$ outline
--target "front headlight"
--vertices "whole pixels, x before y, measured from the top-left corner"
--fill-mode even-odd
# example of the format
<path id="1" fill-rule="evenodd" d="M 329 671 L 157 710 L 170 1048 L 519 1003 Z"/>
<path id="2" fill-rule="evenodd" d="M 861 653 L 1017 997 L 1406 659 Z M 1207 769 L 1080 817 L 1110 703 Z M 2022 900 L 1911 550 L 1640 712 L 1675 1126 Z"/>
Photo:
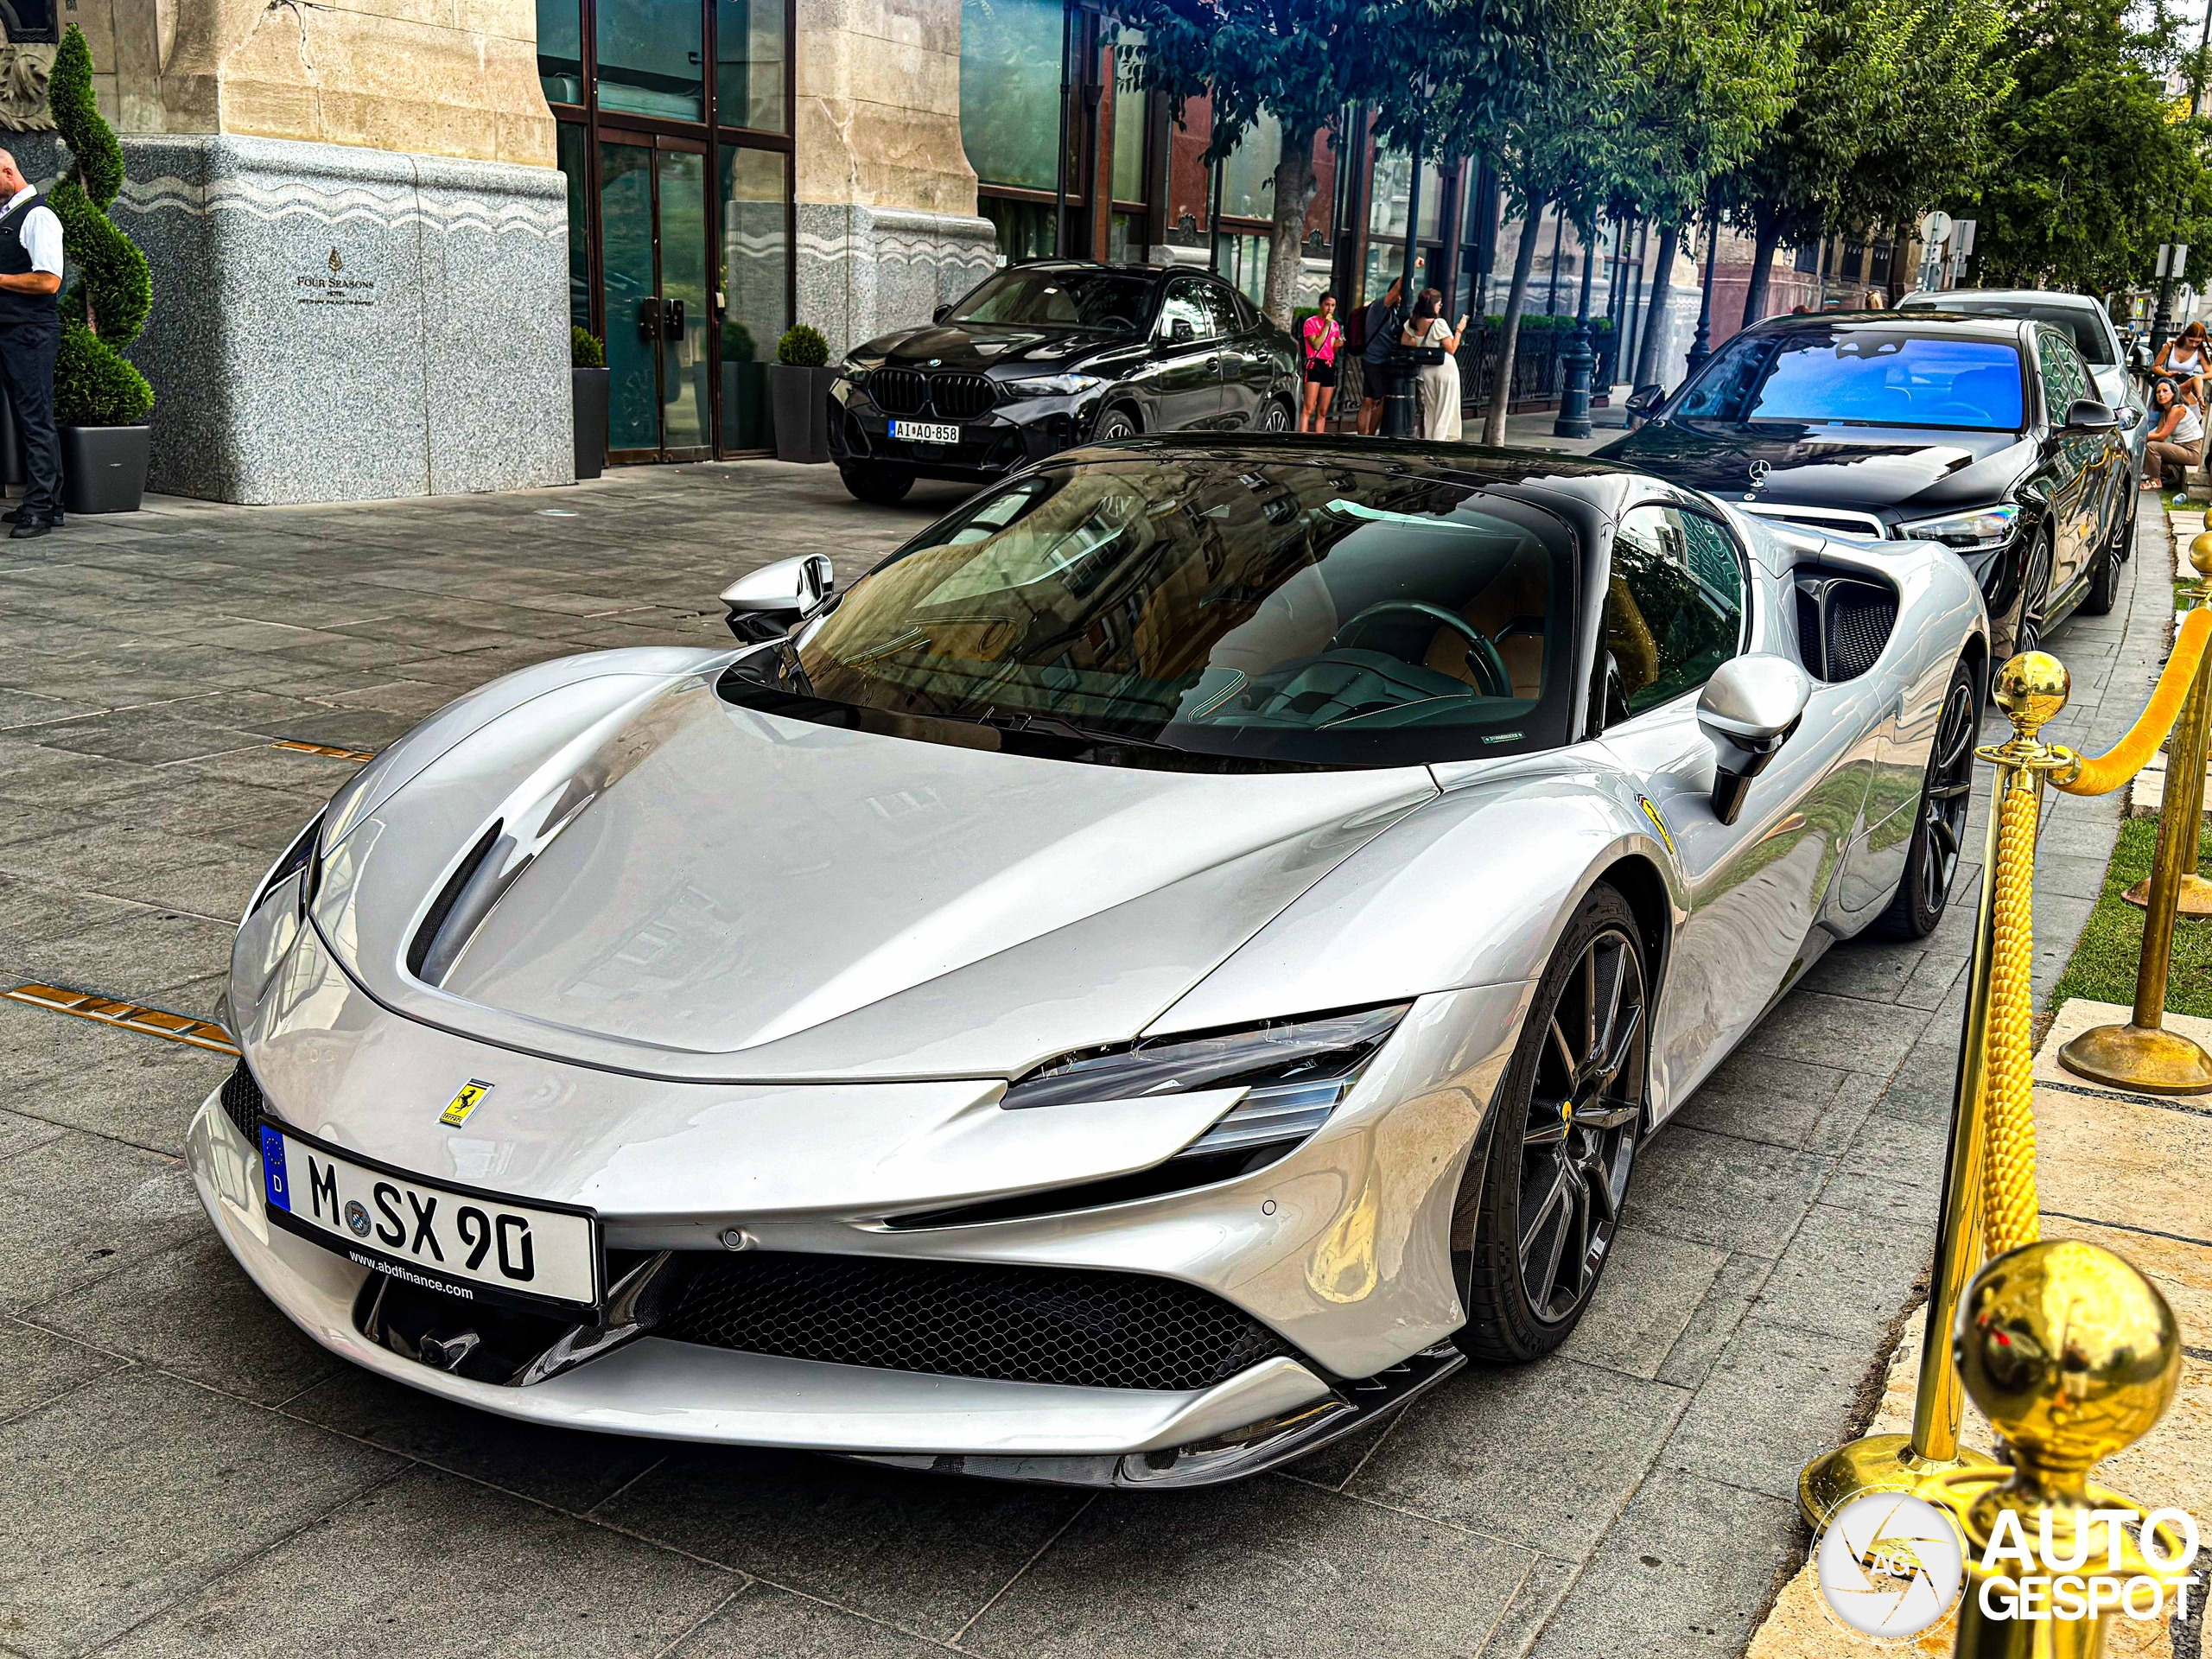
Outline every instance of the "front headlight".
<path id="1" fill-rule="evenodd" d="M 1900 524 L 1899 532 L 1902 537 L 1937 541 L 1961 553 L 1988 551 L 2002 545 L 2009 537 L 2021 513 L 2021 507 L 2009 504 Z"/>
<path id="2" fill-rule="evenodd" d="M 248 908 L 248 915 L 259 909 L 283 883 L 302 870 L 310 872 L 308 883 L 302 887 L 302 908 L 312 885 L 312 869 L 318 854 L 320 835 L 326 814 L 324 810 L 317 812 L 268 873 Z"/>
<path id="3" fill-rule="evenodd" d="M 849 356 L 838 365 L 836 372 L 840 378 L 855 385 L 864 385 L 871 370 L 880 365 L 880 360 L 863 361 Z"/>
<path id="4" fill-rule="evenodd" d="M 1075 373 L 1066 373 L 1011 380 L 1001 383 L 1002 395 L 1016 398 L 1078 396 L 1106 383 L 1102 377 Z"/>
<path id="5" fill-rule="evenodd" d="M 1359 1011 L 1281 1021 L 1218 1034 L 1143 1039 L 1129 1045 L 1058 1057 L 1014 1081 L 1000 1103 L 1019 1110 L 1243 1087 L 1247 1092 L 1205 1135 L 1178 1155 L 1183 1157 L 1296 1143 L 1322 1127 L 1412 1005 L 1401 1003 Z"/>

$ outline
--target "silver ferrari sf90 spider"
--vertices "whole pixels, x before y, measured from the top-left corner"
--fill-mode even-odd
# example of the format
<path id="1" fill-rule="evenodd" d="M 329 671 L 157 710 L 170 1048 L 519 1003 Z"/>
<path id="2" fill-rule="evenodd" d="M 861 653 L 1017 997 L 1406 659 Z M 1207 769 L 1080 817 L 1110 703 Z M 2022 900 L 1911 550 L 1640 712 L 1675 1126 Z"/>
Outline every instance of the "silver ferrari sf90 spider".
<path id="1" fill-rule="evenodd" d="M 456 701 L 365 766 L 272 868 L 238 935 L 226 1015 L 245 1059 L 193 1122 L 189 1160 L 213 1225 L 260 1287 L 320 1344 L 423 1391 L 520 1419 L 633 1434 L 816 1449 L 923 1467 L 1069 1483 L 1171 1486 L 1241 1476 L 1313 1449 L 1465 1364 L 1541 1356 L 1575 1327 L 1612 1249 L 1639 1147 L 1825 948 L 1868 928 L 1924 934 L 1939 918 L 1956 868 L 1987 647 L 1981 599 L 1948 549 L 1802 535 L 1642 474 L 1546 455 L 1294 440 L 1140 441 L 1070 454 L 985 492 L 837 593 L 819 556 L 757 569 L 725 594 L 737 648 L 637 649 L 547 661 Z"/>

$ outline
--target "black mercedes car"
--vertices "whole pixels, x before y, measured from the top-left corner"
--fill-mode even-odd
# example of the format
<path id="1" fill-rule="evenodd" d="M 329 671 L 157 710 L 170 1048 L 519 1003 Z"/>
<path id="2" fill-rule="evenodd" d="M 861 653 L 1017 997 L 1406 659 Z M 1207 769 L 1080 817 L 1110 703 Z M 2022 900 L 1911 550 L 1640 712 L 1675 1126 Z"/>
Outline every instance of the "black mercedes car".
<path id="1" fill-rule="evenodd" d="M 2109 611 L 2136 506 L 2120 415 L 2097 399 L 2094 382 L 2069 337 L 2047 321 L 1918 312 L 1819 315 L 1773 319 L 1734 335 L 1669 398 L 1640 392 L 1629 407 L 1649 423 L 1596 453 L 1707 492 L 1770 518 L 1855 536 L 1937 540 L 1958 550 L 1981 585 L 2003 652 L 2033 649 L 2051 626 L 2078 607 L 2092 615 Z"/>
<path id="2" fill-rule="evenodd" d="M 918 477 L 986 482 L 1075 444 L 1159 431 L 1212 429 L 1287 431 L 1295 424 L 1299 360 L 1294 341 L 1226 283 L 1204 270 L 1058 261 L 1020 264 L 996 273 L 921 327 L 877 337 L 849 353 L 830 394 L 829 446 L 848 489 L 863 501 L 899 500 Z"/>

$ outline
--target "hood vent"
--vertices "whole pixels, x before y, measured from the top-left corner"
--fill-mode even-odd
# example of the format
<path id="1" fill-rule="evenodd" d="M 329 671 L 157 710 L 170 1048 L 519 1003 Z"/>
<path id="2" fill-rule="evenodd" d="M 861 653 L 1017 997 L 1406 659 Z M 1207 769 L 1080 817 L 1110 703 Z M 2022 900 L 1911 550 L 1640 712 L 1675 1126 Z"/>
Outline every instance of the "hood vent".
<path id="1" fill-rule="evenodd" d="M 501 840 L 502 822 L 495 820 L 460 863 L 440 892 L 409 947 L 406 967 L 412 976 L 433 986 L 443 977 L 468 938 L 490 908 L 489 896 L 474 900 L 463 913 L 459 902 Z"/>

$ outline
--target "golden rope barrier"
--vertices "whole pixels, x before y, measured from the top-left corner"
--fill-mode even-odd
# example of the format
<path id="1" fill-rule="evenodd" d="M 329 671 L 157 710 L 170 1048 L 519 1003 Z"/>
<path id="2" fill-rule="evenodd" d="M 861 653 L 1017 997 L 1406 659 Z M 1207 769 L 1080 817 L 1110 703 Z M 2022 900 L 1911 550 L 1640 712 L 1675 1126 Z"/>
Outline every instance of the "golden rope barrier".
<path id="1" fill-rule="evenodd" d="M 2161 804 L 2157 851 L 2146 892 L 2144 936 L 2133 1012 L 2127 1024 L 2097 1027 L 2070 1039 L 2059 1050 L 2059 1063 L 2075 1074 L 2115 1087 L 2161 1095 L 2194 1095 L 2212 1091 L 2212 1055 L 2185 1036 L 2162 1028 L 2176 920 L 2198 858 L 2209 720 L 2212 715 L 2212 657 L 2205 648 L 2212 621 L 2212 532 L 2196 537 L 2190 549 L 2191 563 L 2200 577 L 2196 604 L 2185 620 L 2158 689 L 2163 696 L 2170 681 L 2185 673 L 2190 687 L 2174 728 Z M 2121 752 L 2119 747 L 2097 762 L 2081 762 L 2053 781 L 2077 773 L 2075 792 L 2088 792 L 2082 783 Z M 2133 743 L 2150 716 L 2148 711 L 2120 747 Z"/>
<path id="2" fill-rule="evenodd" d="M 1983 1232 L 1987 1255 L 2034 1242 L 2040 1236 L 2034 1176 L 2035 1135 L 2032 1106 L 2032 883 L 2039 802 L 2036 772 L 2024 766 L 2014 772 L 1996 802 L 1998 855 L 1993 921 L 1993 954 L 1986 1080 L 1987 1143 L 1984 1163 Z"/>

